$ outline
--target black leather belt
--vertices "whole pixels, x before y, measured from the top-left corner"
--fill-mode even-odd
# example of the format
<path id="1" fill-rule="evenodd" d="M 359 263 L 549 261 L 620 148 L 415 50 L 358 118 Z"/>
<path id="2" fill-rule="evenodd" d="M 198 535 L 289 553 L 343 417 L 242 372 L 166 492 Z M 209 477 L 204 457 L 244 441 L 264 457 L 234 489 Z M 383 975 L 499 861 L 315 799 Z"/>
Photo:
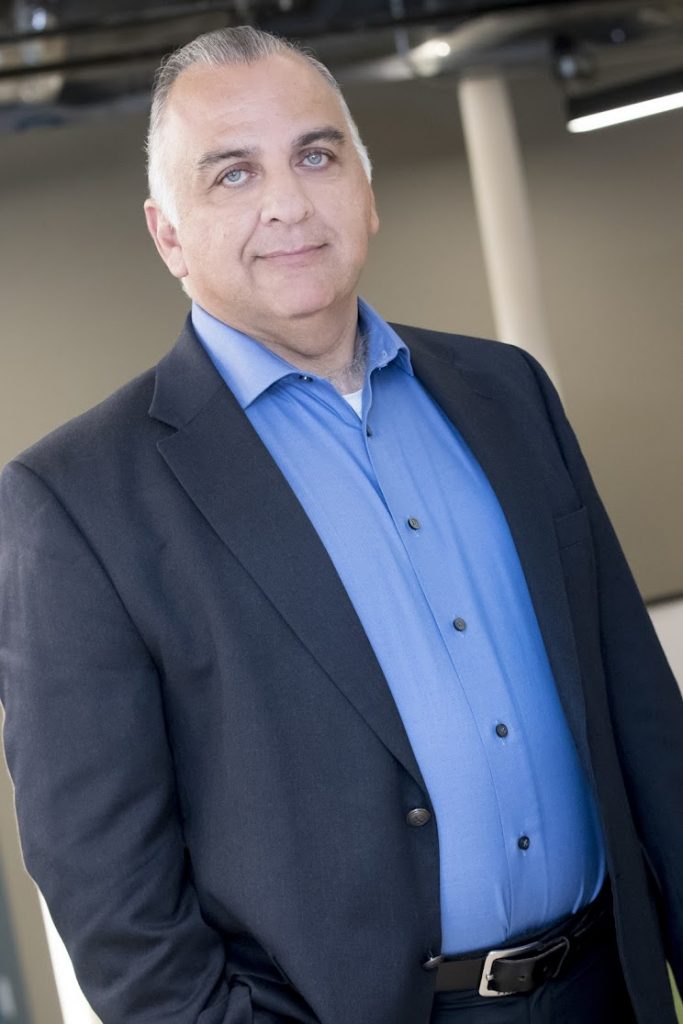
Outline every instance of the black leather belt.
<path id="1" fill-rule="evenodd" d="M 436 991 L 459 990 L 478 990 L 480 995 L 492 997 L 531 992 L 550 978 L 556 977 L 614 930 L 609 886 L 607 882 L 598 897 L 586 908 L 538 936 L 515 946 L 452 958 L 432 958 L 437 961 Z"/>

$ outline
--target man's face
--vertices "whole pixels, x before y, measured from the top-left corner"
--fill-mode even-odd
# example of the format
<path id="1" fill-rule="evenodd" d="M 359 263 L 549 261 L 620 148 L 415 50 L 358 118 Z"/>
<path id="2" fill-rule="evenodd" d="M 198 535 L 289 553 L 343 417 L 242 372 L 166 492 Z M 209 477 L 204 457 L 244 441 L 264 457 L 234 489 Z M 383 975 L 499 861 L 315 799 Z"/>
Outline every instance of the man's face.
<path id="1" fill-rule="evenodd" d="M 179 219 L 174 228 L 151 200 L 146 205 L 148 226 L 171 273 L 184 280 L 188 293 L 214 316 L 263 339 L 316 314 L 348 315 L 355 302 L 355 288 L 367 254 L 368 238 L 378 227 L 373 195 L 354 146 L 336 94 L 318 72 L 297 56 L 277 55 L 249 65 L 219 67 L 191 66 L 176 79 L 168 100 L 163 142 L 166 171 L 174 185 Z"/>

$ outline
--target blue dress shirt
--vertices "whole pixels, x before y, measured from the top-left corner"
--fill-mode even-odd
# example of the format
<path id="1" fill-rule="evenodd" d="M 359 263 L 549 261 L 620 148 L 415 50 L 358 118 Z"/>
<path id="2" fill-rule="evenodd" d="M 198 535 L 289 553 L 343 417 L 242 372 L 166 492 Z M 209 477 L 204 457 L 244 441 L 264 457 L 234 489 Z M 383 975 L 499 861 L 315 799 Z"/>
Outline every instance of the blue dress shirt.
<path id="1" fill-rule="evenodd" d="M 439 841 L 443 954 L 495 947 L 554 922 L 582 907 L 597 895 L 605 875 L 603 841 L 596 808 L 563 713 L 521 566 L 503 512 L 482 470 L 458 432 L 413 374 L 408 348 L 374 309 L 359 301 L 359 321 L 368 343 L 368 360 L 360 416 L 326 379 L 302 372 L 253 339 L 216 320 L 195 303 L 191 319 L 202 344 L 289 483 L 324 544 L 359 617 L 386 678 L 427 785 L 436 815 Z"/>

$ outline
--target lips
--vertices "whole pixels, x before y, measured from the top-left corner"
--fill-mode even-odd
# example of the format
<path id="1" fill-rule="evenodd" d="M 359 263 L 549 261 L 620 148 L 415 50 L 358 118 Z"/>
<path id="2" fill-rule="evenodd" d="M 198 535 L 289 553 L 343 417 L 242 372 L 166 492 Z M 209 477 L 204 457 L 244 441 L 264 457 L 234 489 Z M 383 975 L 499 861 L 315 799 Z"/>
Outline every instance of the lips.
<path id="1" fill-rule="evenodd" d="M 259 258 L 264 259 L 283 259 L 301 257 L 309 253 L 314 252 L 322 248 L 323 244 L 319 245 L 307 245 L 295 249 L 281 250 L 277 250 L 266 254 L 262 254 Z"/>

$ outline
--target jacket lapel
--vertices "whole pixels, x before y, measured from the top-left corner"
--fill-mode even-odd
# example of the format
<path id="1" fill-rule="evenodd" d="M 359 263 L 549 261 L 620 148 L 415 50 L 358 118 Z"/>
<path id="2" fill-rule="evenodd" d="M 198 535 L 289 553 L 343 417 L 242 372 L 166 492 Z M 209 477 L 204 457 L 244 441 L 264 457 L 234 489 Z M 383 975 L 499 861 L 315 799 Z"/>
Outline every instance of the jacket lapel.
<path id="1" fill-rule="evenodd" d="M 410 348 L 413 368 L 418 377 L 462 435 L 486 474 L 506 517 L 523 569 L 560 698 L 578 747 L 587 765 L 589 761 L 583 694 L 579 667 L 551 505 L 530 452 L 529 441 L 509 399 L 500 395 L 495 376 L 471 371 L 457 365 L 454 351 L 438 353 L 422 342 L 422 332 L 416 329 L 396 327 Z"/>
<path id="2" fill-rule="evenodd" d="M 151 415 L 177 429 L 157 444 L 160 453 L 193 502 L 328 675 L 426 794 L 428 792 L 389 688 L 356 613 L 320 539 L 274 460 L 207 356 L 188 325 L 175 348 L 159 363 Z"/>

